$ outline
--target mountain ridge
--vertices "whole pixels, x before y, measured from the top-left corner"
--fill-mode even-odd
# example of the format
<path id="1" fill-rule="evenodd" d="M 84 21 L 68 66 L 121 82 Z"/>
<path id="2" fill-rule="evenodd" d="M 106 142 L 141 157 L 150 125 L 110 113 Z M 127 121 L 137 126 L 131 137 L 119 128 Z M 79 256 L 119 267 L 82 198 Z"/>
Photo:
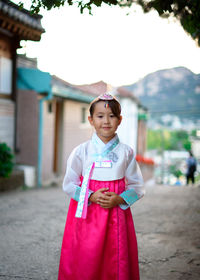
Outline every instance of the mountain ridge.
<path id="1" fill-rule="evenodd" d="M 164 114 L 173 114 L 183 118 L 196 120 L 200 118 L 200 74 L 195 74 L 190 70 L 185 67 L 174 67 L 176 68 L 165 69 L 159 70 L 155 72 L 148 74 L 144 78 L 133 84 L 124 87 L 128 89 L 140 100 L 144 106 L 146 106 L 153 115 L 152 116 L 156 118 L 160 113 L 160 116 Z"/>

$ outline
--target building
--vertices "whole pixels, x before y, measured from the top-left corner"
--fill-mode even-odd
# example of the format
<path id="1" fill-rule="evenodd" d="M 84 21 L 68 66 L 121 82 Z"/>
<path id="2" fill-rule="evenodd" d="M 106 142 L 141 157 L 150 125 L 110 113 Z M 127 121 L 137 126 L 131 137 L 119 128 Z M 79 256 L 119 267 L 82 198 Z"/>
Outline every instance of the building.
<path id="1" fill-rule="evenodd" d="M 16 154 L 16 163 L 24 169 L 25 173 L 29 173 L 29 182 L 25 182 L 30 186 L 37 185 L 48 185 L 61 180 L 65 172 L 66 162 L 68 157 L 74 147 L 90 138 L 93 131 L 87 121 L 88 110 L 89 104 L 94 98 L 90 95 L 82 92 L 71 85 L 55 76 L 52 76 L 47 73 L 43 72 L 36 68 L 22 67 L 23 66 L 29 65 L 25 58 L 20 57 L 21 61 L 19 65 L 17 79 L 17 97 L 19 108 L 17 116 L 18 121 L 17 126 L 17 144 L 18 150 Z M 30 176 L 30 170 L 33 170 Z"/>
<path id="2" fill-rule="evenodd" d="M 0 0 L 0 141 L 5 142 L 11 147 L 13 151 L 17 152 L 16 141 L 16 132 L 17 128 L 16 126 L 17 120 L 16 116 L 17 112 L 17 93 L 16 84 L 17 66 L 16 68 L 17 58 L 16 51 L 20 46 L 20 41 L 23 40 L 39 41 L 44 30 L 41 25 L 41 15 L 33 15 L 28 11 L 24 9 L 20 9 L 17 5 L 7 0 Z"/>

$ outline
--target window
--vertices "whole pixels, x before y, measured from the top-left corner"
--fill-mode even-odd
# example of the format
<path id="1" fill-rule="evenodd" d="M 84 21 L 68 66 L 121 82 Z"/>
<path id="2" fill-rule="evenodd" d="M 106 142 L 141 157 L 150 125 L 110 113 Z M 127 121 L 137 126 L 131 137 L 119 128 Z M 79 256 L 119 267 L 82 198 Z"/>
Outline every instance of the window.
<path id="1" fill-rule="evenodd" d="M 86 109 L 87 108 L 83 107 L 81 109 L 81 123 L 86 123 Z"/>
<path id="2" fill-rule="evenodd" d="M 48 113 L 52 113 L 53 111 L 53 105 L 51 101 L 49 102 L 48 103 Z"/>
<path id="3" fill-rule="evenodd" d="M 12 60 L 8 58 L 0 56 L 0 93 L 7 94 L 11 94 L 12 90 Z"/>

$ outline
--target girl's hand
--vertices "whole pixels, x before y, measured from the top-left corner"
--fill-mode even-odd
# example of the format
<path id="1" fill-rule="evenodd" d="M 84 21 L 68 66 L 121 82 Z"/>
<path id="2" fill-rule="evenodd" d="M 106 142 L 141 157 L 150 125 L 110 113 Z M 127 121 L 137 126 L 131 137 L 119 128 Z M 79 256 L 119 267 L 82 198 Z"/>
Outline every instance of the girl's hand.
<path id="1" fill-rule="evenodd" d="M 98 190 L 90 195 L 89 200 L 91 202 L 98 204 L 100 204 L 100 201 L 104 199 L 105 197 L 105 193 L 103 193 L 109 190 L 109 188 L 102 188 Z"/>
<path id="2" fill-rule="evenodd" d="M 103 208 L 112 208 L 120 204 L 126 203 L 125 202 L 122 197 L 121 197 L 114 192 L 106 192 L 103 197 L 102 196 L 99 200 L 99 203 L 98 204 Z"/>

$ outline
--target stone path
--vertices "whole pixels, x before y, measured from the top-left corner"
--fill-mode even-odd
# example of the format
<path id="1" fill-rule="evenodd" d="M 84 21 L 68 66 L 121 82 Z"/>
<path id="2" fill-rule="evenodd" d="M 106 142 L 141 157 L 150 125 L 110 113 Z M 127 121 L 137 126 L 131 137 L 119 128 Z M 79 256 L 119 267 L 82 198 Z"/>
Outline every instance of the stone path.
<path id="1" fill-rule="evenodd" d="M 153 185 L 147 187 L 147 195 L 133 206 L 133 214 L 138 241 L 139 249 L 141 280 L 200 280 L 200 187 L 174 187 Z M 0 280 L 26 279 L 41 280 L 56 280 L 58 268 L 60 251 L 68 204 L 69 202 L 60 187 L 51 187 L 45 189 L 9 192 L 0 194 Z"/>

